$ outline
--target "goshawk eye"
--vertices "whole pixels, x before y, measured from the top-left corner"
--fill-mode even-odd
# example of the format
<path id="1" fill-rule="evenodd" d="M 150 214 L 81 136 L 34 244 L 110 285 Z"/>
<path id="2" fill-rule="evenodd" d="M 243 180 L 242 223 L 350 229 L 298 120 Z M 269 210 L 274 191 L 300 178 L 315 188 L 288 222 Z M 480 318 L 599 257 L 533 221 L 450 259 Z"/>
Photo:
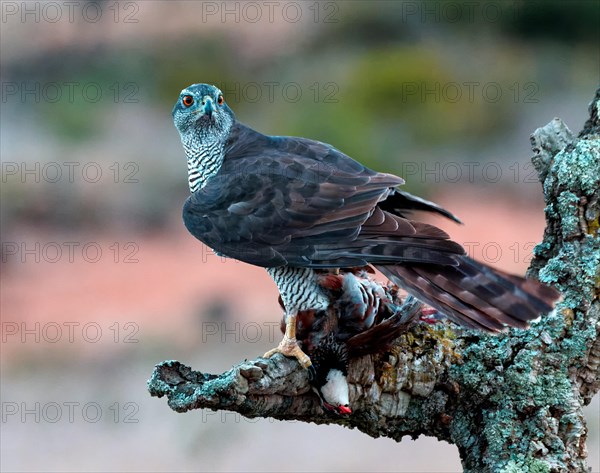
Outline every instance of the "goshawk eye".
<path id="1" fill-rule="evenodd" d="M 183 102 L 184 106 L 189 107 L 194 103 L 194 100 L 192 96 L 190 95 L 184 95 L 182 99 L 182 104 Z"/>
<path id="2" fill-rule="evenodd" d="M 218 104 L 221 105 L 223 104 L 224 100 L 223 95 L 219 95 L 218 98 Z"/>

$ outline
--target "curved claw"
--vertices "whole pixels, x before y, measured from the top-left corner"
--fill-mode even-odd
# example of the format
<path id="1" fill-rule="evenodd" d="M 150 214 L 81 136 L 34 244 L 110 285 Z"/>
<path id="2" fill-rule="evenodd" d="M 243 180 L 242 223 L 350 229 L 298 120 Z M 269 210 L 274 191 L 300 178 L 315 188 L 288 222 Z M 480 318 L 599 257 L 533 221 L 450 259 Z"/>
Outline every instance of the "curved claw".
<path id="1" fill-rule="evenodd" d="M 302 351 L 296 339 L 291 339 L 284 336 L 283 340 L 280 342 L 279 346 L 267 352 L 262 356 L 265 358 L 269 358 L 275 354 L 280 353 L 285 356 L 296 358 L 300 365 L 309 371 L 309 378 L 316 375 L 316 372 L 308 355 Z"/>

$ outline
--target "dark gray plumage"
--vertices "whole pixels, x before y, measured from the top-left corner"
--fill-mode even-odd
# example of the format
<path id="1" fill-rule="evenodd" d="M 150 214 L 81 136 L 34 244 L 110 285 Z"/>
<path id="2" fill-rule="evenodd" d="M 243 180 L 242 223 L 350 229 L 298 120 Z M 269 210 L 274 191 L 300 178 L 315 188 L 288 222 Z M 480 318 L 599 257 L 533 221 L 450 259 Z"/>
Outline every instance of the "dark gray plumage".
<path id="1" fill-rule="evenodd" d="M 537 282 L 505 274 L 466 257 L 464 249 L 443 231 L 433 226 L 409 219 L 413 210 L 434 212 L 458 221 L 451 213 L 430 202 L 396 189 L 404 182 L 400 177 L 371 170 L 329 145 L 308 139 L 264 135 L 238 123 L 218 89 L 210 85 L 198 84 L 185 88 L 173 110 L 174 121 L 187 154 L 191 194 L 183 208 L 184 223 L 192 234 L 220 254 L 268 269 L 278 285 L 286 308 L 289 330 L 279 351 L 294 356 L 296 312 L 328 303 L 319 290 L 309 269 L 359 267 L 371 264 L 410 293 L 444 313 L 457 324 L 489 331 L 500 331 L 505 325 L 524 327 L 541 313 L 551 311 L 559 293 Z M 309 367 L 307 357 L 301 362 Z"/>

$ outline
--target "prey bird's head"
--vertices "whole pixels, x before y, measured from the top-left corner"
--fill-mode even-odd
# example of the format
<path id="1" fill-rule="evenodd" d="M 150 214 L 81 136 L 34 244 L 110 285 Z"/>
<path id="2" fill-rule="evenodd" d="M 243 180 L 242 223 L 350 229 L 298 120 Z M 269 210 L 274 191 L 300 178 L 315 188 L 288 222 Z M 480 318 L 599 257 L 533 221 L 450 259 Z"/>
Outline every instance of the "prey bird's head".
<path id="1" fill-rule="evenodd" d="M 347 379 L 348 367 L 348 353 L 345 345 L 337 341 L 334 334 L 330 333 L 327 337 L 324 338 L 311 355 L 311 359 L 317 375 L 311 380 L 311 384 L 314 391 L 319 397 L 321 402 L 321 406 L 327 411 L 340 416 L 345 416 L 352 413 L 349 403 L 349 387 Z"/>
<path id="2" fill-rule="evenodd" d="M 189 145 L 205 143 L 205 144 L 224 143 L 235 120 L 234 114 L 225 102 L 223 94 L 217 87 L 207 84 L 195 84 L 183 89 L 172 111 L 173 118 L 175 126 L 179 132 L 183 143 Z"/>

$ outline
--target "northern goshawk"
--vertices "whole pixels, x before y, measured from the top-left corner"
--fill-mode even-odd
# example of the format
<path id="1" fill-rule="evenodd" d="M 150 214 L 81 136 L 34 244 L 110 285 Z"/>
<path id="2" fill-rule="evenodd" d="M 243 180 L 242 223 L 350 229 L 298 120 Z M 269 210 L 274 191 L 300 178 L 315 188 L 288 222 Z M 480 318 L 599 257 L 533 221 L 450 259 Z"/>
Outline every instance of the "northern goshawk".
<path id="1" fill-rule="evenodd" d="M 371 170 L 330 145 L 303 138 L 264 135 L 238 122 L 219 89 L 208 84 L 195 84 L 184 89 L 173 109 L 173 118 L 187 156 L 190 195 L 183 208 L 184 224 L 192 234 L 219 254 L 265 268 L 278 286 L 285 308 L 286 333 L 278 347 L 266 353 L 266 358 L 278 352 L 295 357 L 306 369 L 311 367 L 311 360 L 298 345 L 295 335 L 297 313 L 304 310 L 324 310 L 329 302 L 317 283 L 315 269 L 355 268 L 371 265 L 415 297 L 440 311 L 457 324 L 496 333 L 507 325 L 526 329 L 529 321 L 551 310 L 559 295 L 557 291 L 536 281 L 503 273 L 466 256 L 464 249 L 439 228 L 409 218 L 412 211 L 419 210 L 433 212 L 457 220 L 452 214 L 433 203 L 397 189 L 404 181 L 400 177 Z"/>

